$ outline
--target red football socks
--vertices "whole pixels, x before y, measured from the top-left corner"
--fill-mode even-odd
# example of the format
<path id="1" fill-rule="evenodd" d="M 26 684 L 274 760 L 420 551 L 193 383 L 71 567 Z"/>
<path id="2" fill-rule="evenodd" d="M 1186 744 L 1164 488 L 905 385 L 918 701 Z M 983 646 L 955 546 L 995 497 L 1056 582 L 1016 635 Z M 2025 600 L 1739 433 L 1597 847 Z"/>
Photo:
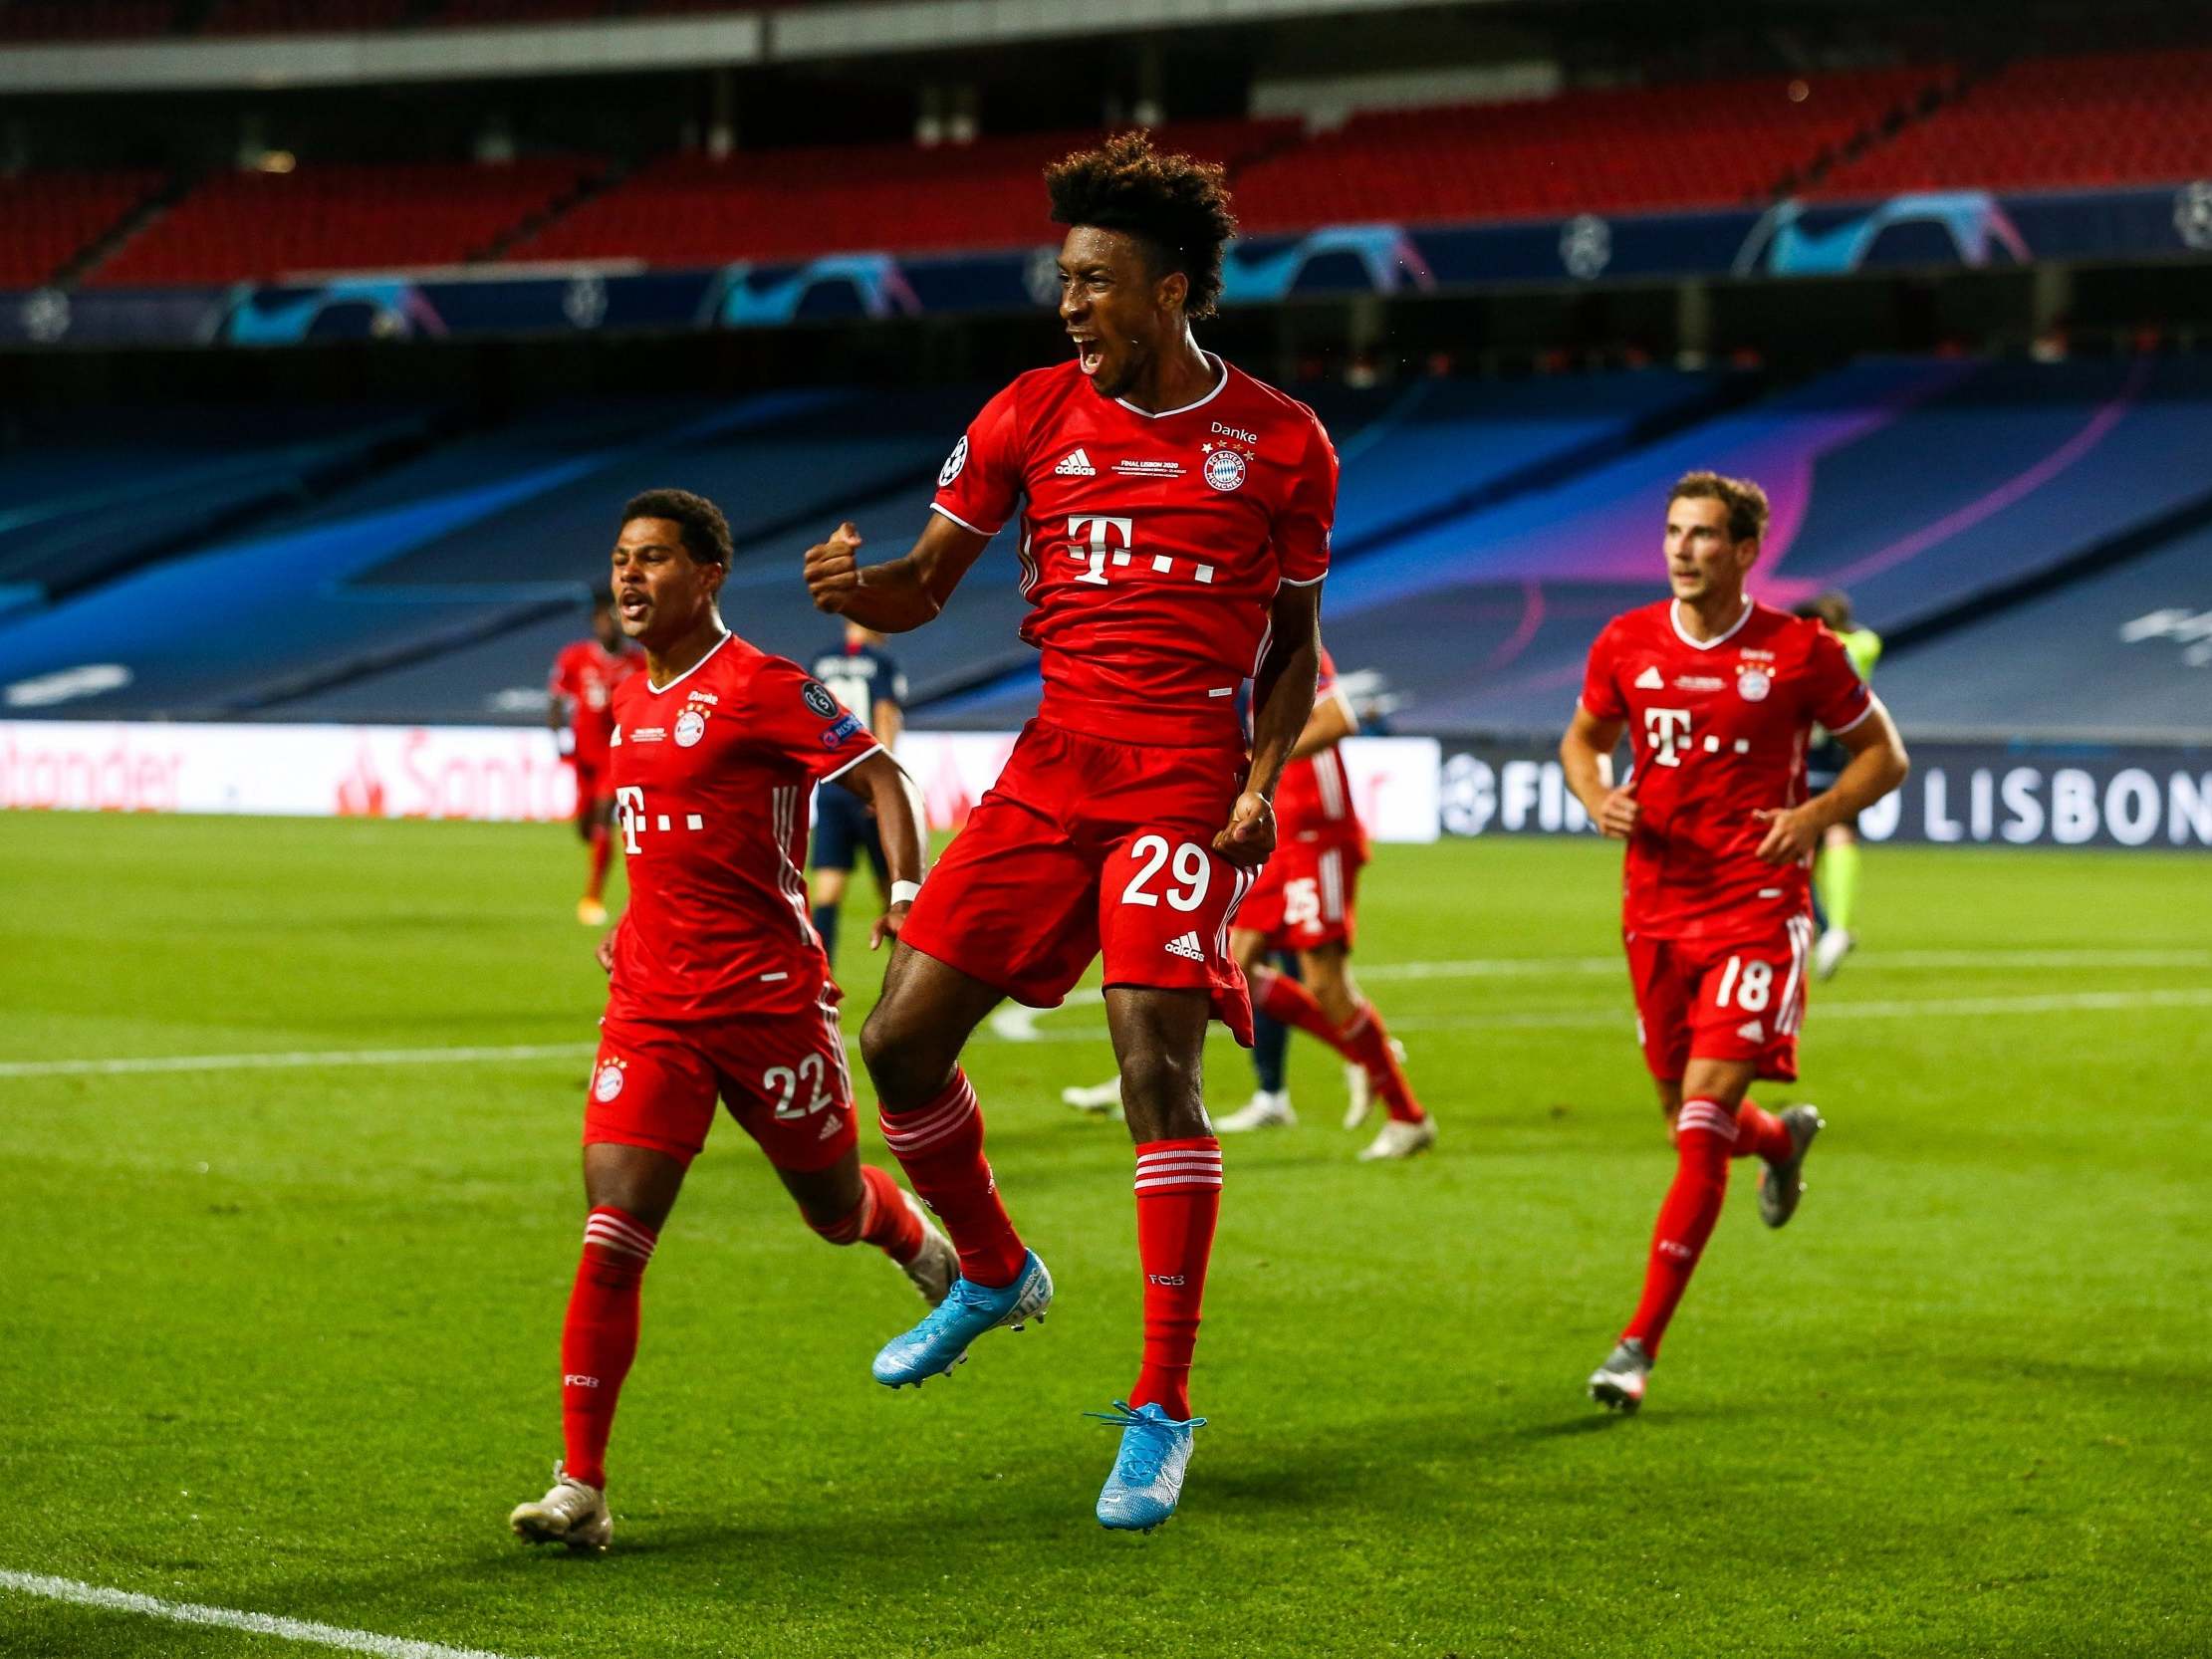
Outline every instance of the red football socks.
<path id="1" fill-rule="evenodd" d="M 951 1080 L 938 1094 L 911 1111 L 880 1112 L 881 1131 L 914 1190 L 941 1219 L 959 1255 L 962 1276 L 983 1287 L 1002 1288 L 1015 1282 L 1027 1253 L 998 1196 L 992 1171 L 984 1153 L 984 1122 L 975 1094 L 963 1071 L 955 1067 Z"/>
<path id="2" fill-rule="evenodd" d="M 1333 1048 L 1347 1060 L 1367 1071 L 1391 1118 L 1419 1122 L 1426 1114 L 1413 1096 L 1380 1018 L 1371 1005 L 1362 1002 L 1351 1022 L 1341 1029 L 1334 1025 L 1318 1001 L 1303 984 L 1265 966 L 1255 968 L 1249 979 L 1258 1010 L 1280 1023 L 1308 1033 Z"/>
<path id="3" fill-rule="evenodd" d="M 1359 1011 L 1342 1032 L 1340 1047 L 1349 1059 L 1366 1070 L 1390 1118 L 1401 1121 L 1420 1122 L 1427 1115 L 1412 1094 L 1379 1016 L 1370 1004 L 1362 1004 Z"/>
<path id="4" fill-rule="evenodd" d="M 922 1222 L 904 1199 L 895 1181 L 883 1169 L 861 1166 L 862 1195 L 852 1211 L 832 1224 L 809 1223 L 827 1241 L 841 1246 L 861 1243 L 874 1245 L 900 1267 L 912 1262 L 922 1244 Z"/>
<path id="5" fill-rule="evenodd" d="M 589 876 L 585 896 L 596 901 L 602 897 L 611 860 L 613 843 L 609 827 L 603 824 L 593 828 L 589 842 Z"/>
<path id="6" fill-rule="evenodd" d="M 1303 984 L 1270 968 L 1261 965 L 1253 970 L 1249 980 L 1258 1010 L 1279 1023 L 1305 1032 L 1333 1048 L 1342 1049 L 1339 1032 L 1319 1003 Z"/>
<path id="7" fill-rule="evenodd" d="M 1736 1122 L 1737 1136 L 1732 1149 L 1732 1157 L 1755 1156 L 1768 1161 L 1780 1161 L 1793 1156 L 1796 1150 L 1795 1142 L 1788 1128 L 1779 1117 L 1760 1108 L 1747 1100 L 1740 1108 Z"/>
<path id="8" fill-rule="evenodd" d="M 583 1254 L 568 1308 L 562 1343 L 565 1472 L 572 1478 L 599 1489 L 606 1485 L 604 1462 L 619 1392 L 638 1345 L 640 1283 L 656 1243 L 656 1234 L 619 1209 L 599 1206 L 588 1217 Z"/>
<path id="9" fill-rule="evenodd" d="M 1674 1126 L 1678 1168 L 1658 1214 L 1640 1304 L 1622 1334 L 1624 1338 L 1638 1338 L 1653 1358 L 1720 1214 L 1728 1178 L 1728 1160 L 1737 1135 L 1735 1114 L 1710 1098 L 1684 1101 Z"/>
<path id="10" fill-rule="evenodd" d="M 1128 1397 L 1132 1406 L 1154 1403 L 1176 1420 L 1191 1417 L 1188 1380 L 1200 1319 L 1204 1284 L 1220 1203 L 1222 1168 L 1219 1141 L 1211 1136 L 1138 1143 L 1134 1188 L 1139 1252 L 1143 1276 L 1143 1349 L 1139 1376 Z"/>

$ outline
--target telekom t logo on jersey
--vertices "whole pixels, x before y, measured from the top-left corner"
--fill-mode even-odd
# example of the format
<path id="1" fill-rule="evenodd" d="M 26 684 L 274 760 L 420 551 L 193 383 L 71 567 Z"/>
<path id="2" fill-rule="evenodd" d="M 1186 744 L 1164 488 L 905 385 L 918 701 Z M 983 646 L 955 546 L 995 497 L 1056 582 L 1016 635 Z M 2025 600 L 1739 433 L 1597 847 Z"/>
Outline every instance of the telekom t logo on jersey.
<path id="1" fill-rule="evenodd" d="M 1067 556 L 1087 568 L 1073 580 L 1078 583 L 1099 586 L 1108 585 L 1107 567 L 1129 567 L 1133 556 L 1133 519 L 1096 515 L 1077 515 L 1068 520 Z M 1153 572 L 1164 575 L 1172 573 L 1176 561 L 1168 555 L 1155 555 L 1148 561 Z M 1215 568 L 1209 564 L 1194 564 L 1193 576 L 1199 584 L 1212 584 Z"/>
<path id="2" fill-rule="evenodd" d="M 641 851 L 639 836 L 654 828 L 663 832 L 672 829 L 674 814 L 647 815 L 644 789 L 636 786 L 620 786 L 615 793 L 615 817 L 622 835 L 625 852 L 633 854 Z M 682 828 L 689 831 L 700 831 L 704 827 L 703 816 L 694 812 L 681 815 Z"/>
<path id="3" fill-rule="evenodd" d="M 1690 715 L 1689 710 L 1654 707 L 1646 707 L 1643 712 L 1646 735 L 1652 747 L 1656 764 L 1669 767 L 1679 767 L 1681 753 L 1689 747 Z"/>

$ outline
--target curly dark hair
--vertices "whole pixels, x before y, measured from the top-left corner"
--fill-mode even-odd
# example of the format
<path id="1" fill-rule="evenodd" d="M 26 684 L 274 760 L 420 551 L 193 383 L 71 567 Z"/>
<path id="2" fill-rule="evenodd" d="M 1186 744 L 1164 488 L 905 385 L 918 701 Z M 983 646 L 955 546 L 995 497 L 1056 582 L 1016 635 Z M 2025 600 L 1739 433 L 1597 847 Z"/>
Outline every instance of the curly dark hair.
<path id="1" fill-rule="evenodd" d="M 670 520 L 678 526 L 686 553 L 696 562 L 729 566 L 733 555 L 733 541 L 725 516 L 715 504 L 699 495 L 679 489 L 665 488 L 645 491 L 631 498 L 623 507 L 621 523 L 643 518 Z"/>
<path id="2" fill-rule="evenodd" d="M 1074 152 L 1044 169 L 1054 222 L 1073 227 L 1080 225 L 1124 232 L 1144 240 L 1154 251 L 1159 271 L 1180 271 L 1189 282 L 1185 311 L 1191 319 L 1211 316 L 1222 287 L 1223 247 L 1238 231 L 1222 166 L 1180 154 L 1160 154 L 1152 148 L 1149 131 L 1138 129 L 1116 133 L 1096 149 Z"/>

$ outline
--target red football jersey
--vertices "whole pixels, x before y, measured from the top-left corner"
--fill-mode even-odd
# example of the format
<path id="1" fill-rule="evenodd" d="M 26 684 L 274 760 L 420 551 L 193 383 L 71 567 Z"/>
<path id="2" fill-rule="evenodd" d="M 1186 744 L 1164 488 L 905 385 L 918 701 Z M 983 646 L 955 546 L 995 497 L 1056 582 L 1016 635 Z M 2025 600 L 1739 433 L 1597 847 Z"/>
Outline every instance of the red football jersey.
<path id="1" fill-rule="evenodd" d="M 554 661 L 550 684 L 552 694 L 569 700 L 575 755 L 580 764 L 596 767 L 604 764 L 612 722 L 610 706 L 614 689 L 644 666 L 641 653 L 630 650 L 611 653 L 594 637 L 566 645 Z"/>
<path id="2" fill-rule="evenodd" d="M 1274 801 L 1280 840 L 1301 839 L 1363 846 L 1364 834 L 1352 801 L 1349 775 L 1338 743 L 1314 754 L 1290 761 L 1284 769 Z M 1342 699 L 1333 660 L 1325 648 L 1321 653 L 1316 705 L 1332 698 Z"/>
<path id="3" fill-rule="evenodd" d="M 1632 746 L 1640 816 L 1624 861 L 1624 927 L 1647 937 L 1694 939 L 1771 930 L 1810 906 L 1809 864 L 1771 865 L 1754 855 L 1768 829 L 1753 812 L 1797 806 L 1808 798 L 1806 754 L 1813 725 L 1847 732 L 1870 713 L 1871 695 L 1835 635 L 1822 623 L 1749 601 L 1734 628 L 1702 644 L 1683 633 L 1671 598 L 1620 615 L 1607 624 L 1591 650 L 1581 702 L 1597 719 L 1625 721 Z"/>
<path id="4" fill-rule="evenodd" d="M 811 922 L 804 871 L 812 790 L 879 751 L 867 727 L 798 666 L 729 634 L 694 668 L 658 688 L 641 672 L 615 688 L 609 761 L 631 897 L 615 936 L 610 1014 L 619 1018 L 666 1022 L 792 1013 L 814 1005 L 829 977 L 829 965 Z"/>
<path id="5" fill-rule="evenodd" d="M 1214 390 L 1188 406 L 1155 414 L 1099 393 L 1073 360 L 1022 375 L 987 403 L 942 467 L 934 510 L 979 533 L 993 534 L 1021 509 L 1022 591 L 1032 606 L 1021 636 L 1042 651 L 1043 718 L 1080 733 L 1142 744 L 1181 746 L 1241 743 L 1235 696 L 1265 648 L 1272 599 L 1281 584 L 1312 585 L 1327 574 L 1338 468 L 1328 436 L 1310 408 L 1209 356 L 1219 376 Z"/>

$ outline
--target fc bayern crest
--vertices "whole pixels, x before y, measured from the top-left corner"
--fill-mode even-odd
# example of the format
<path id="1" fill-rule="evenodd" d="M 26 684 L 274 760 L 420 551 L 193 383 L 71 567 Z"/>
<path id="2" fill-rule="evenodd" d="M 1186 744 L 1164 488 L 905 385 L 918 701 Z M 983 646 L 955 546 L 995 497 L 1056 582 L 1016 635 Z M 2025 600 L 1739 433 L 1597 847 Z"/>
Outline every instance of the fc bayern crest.
<path id="1" fill-rule="evenodd" d="M 620 1092 L 625 1081 L 622 1062 L 611 1060 L 603 1065 L 595 1076 L 593 1090 L 596 1099 L 602 1102 L 613 1101 Z"/>
<path id="2" fill-rule="evenodd" d="M 1745 701 L 1754 702 L 1764 700 L 1769 694 L 1772 682 L 1768 673 L 1756 667 L 1742 669 L 1739 675 L 1738 685 L 1739 693 Z"/>
<path id="3" fill-rule="evenodd" d="M 1236 450 L 1225 447 L 1213 450 L 1208 454 L 1203 467 L 1203 477 L 1208 485 L 1219 491 L 1234 491 L 1244 483 L 1249 472 L 1245 457 Z"/>
<path id="4" fill-rule="evenodd" d="M 696 745 L 703 737 L 706 727 L 706 718 L 698 708 L 686 708 L 678 718 L 673 729 L 673 739 L 678 746 L 688 748 Z"/>

